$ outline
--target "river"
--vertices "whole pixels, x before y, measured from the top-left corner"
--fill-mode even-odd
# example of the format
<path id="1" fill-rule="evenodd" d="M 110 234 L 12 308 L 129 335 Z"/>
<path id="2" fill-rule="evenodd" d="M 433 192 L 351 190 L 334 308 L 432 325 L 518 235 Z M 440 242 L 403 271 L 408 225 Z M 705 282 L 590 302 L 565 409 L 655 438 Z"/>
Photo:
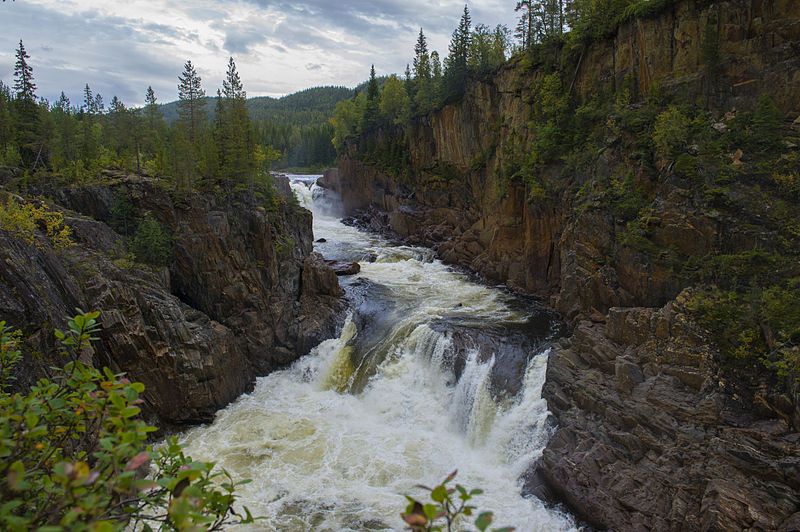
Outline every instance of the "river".
<path id="1" fill-rule="evenodd" d="M 541 453 L 553 428 L 541 391 L 545 376 L 548 343 L 557 335 L 557 323 L 542 308 L 497 289 L 483 285 L 437 261 L 430 250 L 400 245 L 340 223 L 335 202 L 313 183 L 318 176 L 290 176 L 299 203 L 313 212 L 315 238 L 327 240 L 315 246 L 326 258 L 361 262 L 362 270 L 358 276 L 340 278 L 354 304 L 339 337 L 324 342 L 290 367 L 259 379 L 254 390 L 220 412 L 212 424 L 192 429 L 181 438 L 193 458 L 214 461 L 237 477 L 253 479 L 240 489 L 241 500 L 256 514 L 268 517 L 257 530 L 303 531 L 403 530 L 404 494 L 425 495 L 415 484 L 434 484 L 456 468 L 458 483 L 485 491 L 474 502 L 482 510 L 494 510 L 497 526 L 515 526 L 520 531 L 553 531 L 574 529 L 573 519 L 533 498 L 521 496 L 521 475 Z"/>

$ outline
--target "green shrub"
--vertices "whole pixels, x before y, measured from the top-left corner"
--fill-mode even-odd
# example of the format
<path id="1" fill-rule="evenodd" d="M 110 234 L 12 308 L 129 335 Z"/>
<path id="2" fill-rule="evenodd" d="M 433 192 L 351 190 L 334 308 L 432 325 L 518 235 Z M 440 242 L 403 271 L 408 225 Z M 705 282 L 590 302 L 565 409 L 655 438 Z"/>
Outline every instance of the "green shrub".
<path id="1" fill-rule="evenodd" d="M 0 324 L 0 472 L 0 529 L 12 531 L 43 530 L 111 531 L 120 530 L 218 530 L 227 524 L 254 522 L 246 508 L 242 518 L 234 512 L 236 484 L 226 472 L 215 469 L 214 464 L 197 462 L 184 455 L 175 438 L 157 448 L 147 444 L 148 435 L 157 430 L 140 419 L 141 394 L 144 387 L 106 369 L 101 372 L 79 360 L 89 349 L 99 326 L 97 312 L 80 314 L 69 320 L 67 332 L 55 332 L 62 346 L 61 354 L 68 362 L 49 379 L 42 379 L 26 393 L 8 393 L 9 372 L 20 360 L 19 337 L 11 334 L 4 324 Z"/>
<path id="2" fill-rule="evenodd" d="M 785 283 L 775 284 L 764 289 L 754 288 L 744 291 L 725 290 L 713 287 L 694 293 L 686 306 L 701 324 L 711 332 L 723 358 L 722 363 L 724 367 L 742 368 L 758 365 L 773 371 L 780 377 L 790 377 L 800 381 L 800 278 Z"/>
<path id="3" fill-rule="evenodd" d="M 7 231 L 30 244 L 34 244 L 37 229 L 41 228 L 55 248 L 64 248 L 73 244 L 71 237 L 71 228 L 64 221 L 64 217 L 61 212 L 49 210 L 43 202 L 38 206 L 28 202 L 19 202 L 12 196 L 8 196 L 5 204 L 0 203 L 0 229 Z"/>
<path id="4" fill-rule="evenodd" d="M 22 158 L 19 151 L 17 147 L 13 145 L 7 145 L 4 150 L 0 150 L 0 166 L 19 167 L 22 165 Z"/>
<path id="5" fill-rule="evenodd" d="M 770 150 L 775 150 L 781 147 L 781 128 L 783 117 L 780 111 L 772 99 L 768 95 L 764 94 L 759 99 L 752 116 L 752 135 L 751 146 L 757 149 Z"/>
<path id="6" fill-rule="evenodd" d="M 148 215 L 140 223 L 130 244 L 130 250 L 138 262 L 158 266 L 164 266 L 168 265 L 172 257 L 172 244 L 170 235 L 164 227 L 157 221 Z"/>
<path id="7" fill-rule="evenodd" d="M 655 122 L 655 126 L 652 137 L 656 148 L 657 154 L 664 159 L 670 159 L 677 156 L 684 151 L 687 145 L 689 132 L 691 124 L 691 120 L 676 107 L 672 106 L 665 111 L 658 115 Z"/>
<path id="8" fill-rule="evenodd" d="M 480 489 L 469 490 L 459 484 L 453 488 L 448 485 L 457 476 L 457 471 L 453 471 L 440 485 L 430 488 L 419 486 L 430 493 L 431 502 L 421 502 L 407 495 L 408 505 L 405 512 L 400 515 L 413 532 L 438 532 L 454 530 L 455 525 L 467 517 L 477 514 L 473 524 L 481 532 L 486 531 L 494 520 L 493 512 L 482 512 L 478 513 L 477 508 L 469 503 L 475 497 L 483 493 Z M 508 527 L 492 528 L 492 532 L 513 532 L 514 528 Z"/>

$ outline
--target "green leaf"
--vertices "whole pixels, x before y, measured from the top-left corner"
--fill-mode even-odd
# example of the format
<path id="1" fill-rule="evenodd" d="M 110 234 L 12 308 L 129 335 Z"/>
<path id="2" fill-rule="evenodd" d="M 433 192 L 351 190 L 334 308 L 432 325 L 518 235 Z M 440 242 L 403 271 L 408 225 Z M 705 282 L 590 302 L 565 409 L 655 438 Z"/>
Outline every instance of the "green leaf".
<path id="1" fill-rule="evenodd" d="M 125 408 L 121 411 L 121 415 L 126 418 L 130 418 L 138 415 L 141 411 L 140 407 L 130 406 Z"/>
<path id="2" fill-rule="evenodd" d="M 431 504 L 424 504 L 423 509 L 424 513 L 427 518 L 432 521 L 438 516 L 439 512 L 439 507 L 435 505 Z"/>
<path id="3" fill-rule="evenodd" d="M 439 503 L 443 503 L 447 498 L 447 490 L 444 485 L 440 485 L 432 490 L 431 495 L 432 500 Z"/>
<path id="4" fill-rule="evenodd" d="M 480 532 L 484 532 L 491 524 L 493 520 L 493 512 L 483 512 L 478 515 L 475 521 L 475 525 Z"/>
<path id="5" fill-rule="evenodd" d="M 33 428 L 38 424 L 39 420 L 39 416 L 36 414 L 32 412 L 27 412 L 25 415 L 25 421 L 28 428 L 31 429 Z"/>
<path id="6" fill-rule="evenodd" d="M 7 476 L 7 484 L 12 491 L 23 491 L 29 487 L 28 483 L 25 480 L 26 472 L 25 467 L 22 461 L 18 460 L 9 465 Z"/>

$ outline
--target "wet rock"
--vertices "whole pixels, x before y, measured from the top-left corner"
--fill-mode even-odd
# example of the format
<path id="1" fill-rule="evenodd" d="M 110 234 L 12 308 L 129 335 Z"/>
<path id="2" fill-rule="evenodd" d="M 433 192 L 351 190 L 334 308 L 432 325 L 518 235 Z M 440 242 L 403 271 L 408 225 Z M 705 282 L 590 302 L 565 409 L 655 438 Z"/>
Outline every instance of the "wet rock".
<path id="1" fill-rule="evenodd" d="M 317 243 L 326 243 L 327 241 L 328 240 L 324 238 L 320 238 L 315 241 Z"/>
<path id="2" fill-rule="evenodd" d="M 349 262 L 333 260 L 326 260 L 325 262 L 334 272 L 338 276 L 347 276 L 354 275 L 358 274 L 361 270 L 359 263 L 355 262 Z"/>

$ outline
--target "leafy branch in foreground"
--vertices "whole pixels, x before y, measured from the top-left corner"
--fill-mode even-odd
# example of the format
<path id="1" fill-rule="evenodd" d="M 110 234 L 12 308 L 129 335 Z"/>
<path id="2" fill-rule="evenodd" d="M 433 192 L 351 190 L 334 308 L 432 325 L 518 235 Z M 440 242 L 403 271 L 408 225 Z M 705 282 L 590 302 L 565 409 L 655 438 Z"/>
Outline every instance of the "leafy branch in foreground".
<path id="1" fill-rule="evenodd" d="M 412 497 L 405 495 L 409 503 L 405 512 L 401 516 L 412 532 L 451 532 L 454 526 L 466 517 L 471 517 L 477 513 L 474 523 L 478 531 L 485 532 L 493 522 L 494 516 L 492 512 L 477 512 L 477 508 L 469 503 L 474 497 L 484 493 L 479 489 L 470 490 L 457 483 L 454 488 L 447 485 L 457 476 L 457 471 L 453 471 L 441 484 L 431 488 L 421 485 L 417 487 L 430 492 L 431 503 L 423 503 Z M 513 532 L 515 528 L 509 527 L 492 528 L 492 532 Z"/>
<path id="2" fill-rule="evenodd" d="M 229 524 L 252 523 L 254 519 L 245 507 L 241 516 L 234 509 L 236 487 L 247 481 L 237 483 L 223 470 L 216 469 L 213 463 L 197 462 L 186 456 L 174 438 L 156 449 L 147 443 L 148 435 L 157 429 L 140 420 L 140 397 L 145 385 L 131 382 L 106 368 L 102 372 L 82 361 L 91 355 L 91 345 L 99 329 L 99 312 L 79 313 L 68 321 L 68 330 L 55 332 L 61 344 L 60 353 L 70 361 L 50 379 L 42 379 L 25 394 L 8 392 L 14 368 L 21 359 L 20 336 L 0 322 L 0 529 L 12 531 L 32 530 L 218 530 Z"/>

